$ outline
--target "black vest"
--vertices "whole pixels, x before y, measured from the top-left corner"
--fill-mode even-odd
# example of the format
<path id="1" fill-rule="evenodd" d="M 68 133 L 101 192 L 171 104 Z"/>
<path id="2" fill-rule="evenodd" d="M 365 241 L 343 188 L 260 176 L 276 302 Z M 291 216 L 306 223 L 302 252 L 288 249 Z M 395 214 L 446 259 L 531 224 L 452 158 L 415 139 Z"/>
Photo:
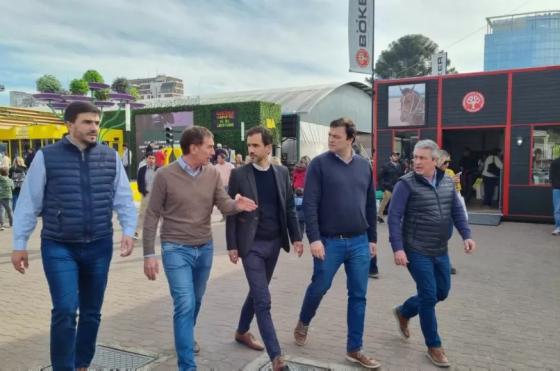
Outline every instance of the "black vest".
<path id="1" fill-rule="evenodd" d="M 410 194 L 402 226 L 404 245 L 405 250 L 410 250 L 431 256 L 438 256 L 447 252 L 447 244 L 449 236 L 449 225 L 452 219 L 452 211 L 455 188 L 452 180 L 437 169 L 437 180 L 435 189 L 423 176 L 411 172 L 400 178 L 409 186 Z"/>
<path id="2" fill-rule="evenodd" d="M 43 221 L 42 238 L 65 242 L 79 242 L 86 243 L 112 235 L 112 215 L 114 195 L 114 183 L 116 175 L 116 155 L 114 150 L 104 145 L 97 144 L 89 147 L 82 152 L 65 137 L 60 142 L 42 148 L 46 172 L 46 183 L 44 193 L 42 215 Z"/>

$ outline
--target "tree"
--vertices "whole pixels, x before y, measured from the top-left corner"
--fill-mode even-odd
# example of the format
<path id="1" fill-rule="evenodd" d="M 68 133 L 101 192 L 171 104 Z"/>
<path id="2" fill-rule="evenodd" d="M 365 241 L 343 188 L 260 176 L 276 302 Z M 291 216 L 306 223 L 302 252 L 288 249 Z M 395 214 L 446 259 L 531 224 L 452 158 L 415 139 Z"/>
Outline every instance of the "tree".
<path id="1" fill-rule="evenodd" d="M 419 34 L 406 35 L 391 43 L 388 48 L 381 53 L 375 66 L 375 73 L 377 78 L 396 78 L 411 77 L 429 75 L 431 72 L 431 61 L 432 55 L 438 52 L 438 45 L 426 36 Z M 454 68 L 450 67 L 450 58 L 447 59 L 447 73 L 458 73 Z"/>
<path id="2" fill-rule="evenodd" d="M 141 97 L 138 88 L 135 86 L 130 86 L 128 90 L 128 94 L 129 94 L 134 97 L 135 100 L 139 100 Z"/>
<path id="3" fill-rule="evenodd" d="M 110 90 L 111 89 L 102 89 L 94 92 L 94 96 L 96 100 L 100 101 L 104 101 L 108 99 L 109 98 Z"/>
<path id="4" fill-rule="evenodd" d="M 123 77 L 117 77 L 113 82 L 111 86 L 112 90 L 119 93 L 127 93 L 129 90 L 129 83 L 127 79 Z"/>
<path id="5" fill-rule="evenodd" d="M 88 82 L 83 79 L 73 79 L 70 83 L 69 88 L 70 92 L 75 95 L 85 95 L 88 93 L 89 89 Z"/>
<path id="6" fill-rule="evenodd" d="M 55 76 L 46 74 L 39 78 L 36 82 L 36 87 L 38 92 L 45 93 L 59 93 L 63 90 L 60 82 Z"/>
<path id="7" fill-rule="evenodd" d="M 82 78 L 87 82 L 89 83 L 93 82 L 100 83 L 104 83 L 104 80 L 102 76 L 98 71 L 94 70 L 87 70 L 84 74 Z"/>

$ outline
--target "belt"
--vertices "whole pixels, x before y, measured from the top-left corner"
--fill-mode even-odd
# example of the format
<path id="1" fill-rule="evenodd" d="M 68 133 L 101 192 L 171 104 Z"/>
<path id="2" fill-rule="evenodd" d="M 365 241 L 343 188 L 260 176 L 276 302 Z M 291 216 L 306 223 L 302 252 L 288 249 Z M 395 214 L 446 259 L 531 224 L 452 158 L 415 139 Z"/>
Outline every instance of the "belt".
<path id="1" fill-rule="evenodd" d="M 329 235 L 324 236 L 325 238 L 332 239 L 351 239 L 359 236 L 365 233 L 366 232 L 361 232 L 363 233 L 345 233 Z"/>

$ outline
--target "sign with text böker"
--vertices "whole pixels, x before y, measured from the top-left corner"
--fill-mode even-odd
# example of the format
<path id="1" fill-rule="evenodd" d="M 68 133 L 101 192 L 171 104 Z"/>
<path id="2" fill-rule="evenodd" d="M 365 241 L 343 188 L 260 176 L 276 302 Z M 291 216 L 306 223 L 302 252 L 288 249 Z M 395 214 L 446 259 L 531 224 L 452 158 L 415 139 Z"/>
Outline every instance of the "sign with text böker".
<path id="1" fill-rule="evenodd" d="M 348 30 L 349 52 L 349 71 L 353 72 L 373 74 L 374 22 L 374 0 L 349 0 Z"/>

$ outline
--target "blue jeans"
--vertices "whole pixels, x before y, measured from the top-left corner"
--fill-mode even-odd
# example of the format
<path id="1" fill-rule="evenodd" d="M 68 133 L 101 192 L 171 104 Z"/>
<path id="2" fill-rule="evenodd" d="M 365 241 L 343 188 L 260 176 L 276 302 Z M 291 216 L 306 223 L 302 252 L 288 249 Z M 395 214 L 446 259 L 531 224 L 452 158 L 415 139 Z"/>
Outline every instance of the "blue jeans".
<path id="1" fill-rule="evenodd" d="M 213 245 L 211 240 L 207 244 L 199 246 L 184 245 L 170 242 L 162 242 L 162 260 L 174 305 L 174 318 L 173 316 L 175 344 L 178 360 L 178 370 L 197 370 L 193 352 L 194 342 L 194 328 L 210 273 L 213 257 Z"/>
<path id="2" fill-rule="evenodd" d="M 305 325 L 309 325 L 316 312 L 323 297 L 331 286 L 334 276 L 339 268 L 343 263 L 347 276 L 348 304 L 347 309 L 347 324 L 348 328 L 347 343 L 347 352 L 361 351 L 362 346 L 368 279 L 368 274 L 371 257 L 367 235 L 363 234 L 356 237 L 348 239 L 324 238 L 322 241 L 325 248 L 325 260 L 314 258 L 314 269 L 311 283 L 307 289 L 300 314 L 300 320 Z"/>
<path id="3" fill-rule="evenodd" d="M 554 210 L 555 228 L 560 228 L 560 189 L 556 188 L 557 189 L 553 189 L 553 206 Z"/>
<path id="4" fill-rule="evenodd" d="M 248 331 L 253 318 L 256 314 L 259 331 L 263 340 L 268 354 L 271 360 L 277 356 L 281 355 L 281 349 L 277 338 L 276 333 L 270 312 L 271 308 L 271 295 L 268 287 L 274 271 L 278 258 L 280 250 L 280 239 L 268 241 L 254 241 L 253 245 L 248 253 L 242 260 L 243 267 L 249 284 L 250 291 L 242 308 L 237 332 L 243 334 Z"/>
<path id="5" fill-rule="evenodd" d="M 417 295 L 410 297 L 399 309 L 401 315 L 406 318 L 412 318 L 418 314 L 420 318 L 421 329 L 425 339 L 425 344 L 429 347 L 441 347 L 441 341 L 437 331 L 437 321 L 435 311 L 435 306 L 437 302 L 445 300 L 447 298 L 450 288 L 450 261 L 447 253 L 439 256 L 429 256 L 411 251 L 407 251 L 407 257 L 409 261 L 408 268 L 417 286 Z"/>
<path id="6" fill-rule="evenodd" d="M 113 251 L 112 236 L 88 243 L 64 243 L 46 239 L 41 240 L 41 248 L 43 267 L 48 283 L 53 306 L 51 317 L 50 352 L 53 370 L 73 370 L 77 368 L 89 366 L 94 355 L 97 335 L 101 317 L 101 309 L 108 277 L 108 272 Z M 80 313 L 77 327 L 76 322 L 78 308 Z"/>

